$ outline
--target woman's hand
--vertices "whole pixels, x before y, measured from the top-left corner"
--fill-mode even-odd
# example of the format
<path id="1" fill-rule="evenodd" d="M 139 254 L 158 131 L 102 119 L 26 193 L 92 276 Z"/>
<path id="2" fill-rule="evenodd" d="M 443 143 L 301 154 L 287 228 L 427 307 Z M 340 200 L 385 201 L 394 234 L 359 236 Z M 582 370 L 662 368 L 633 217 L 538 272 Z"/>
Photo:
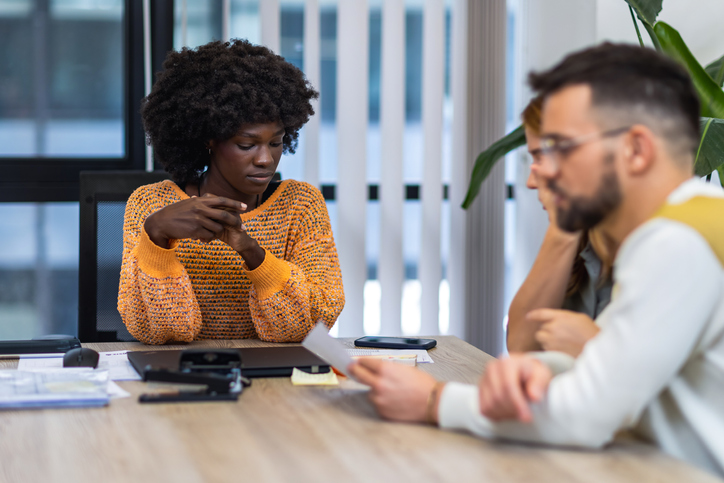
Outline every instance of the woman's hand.
<path id="1" fill-rule="evenodd" d="M 547 183 L 538 176 L 537 171 L 534 166 L 531 169 L 531 174 L 536 178 L 537 190 L 537 196 L 544 210 L 547 212 L 550 224 L 556 225 L 556 215 L 555 196 L 554 194 L 547 185 Z"/>
<path id="2" fill-rule="evenodd" d="M 241 255 L 249 269 L 252 270 L 258 267 L 263 261 L 265 257 L 265 253 L 264 249 L 260 247 L 255 239 L 248 235 L 245 225 L 241 224 L 238 226 L 233 226 L 225 225 L 223 231 L 218 238 L 232 247 Z"/>
<path id="3" fill-rule="evenodd" d="M 593 320 L 585 314 L 565 310 L 547 309 L 539 309 L 530 312 L 526 317 L 527 321 L 541 325 L 535 335 L 535 339 L 539 342 L 544 350 L 552 350 L 564 352 L 576 358 L 581 352 L 585 344 L 596 335 L 600 330 Z"/>
<path id="4" fill-rule="evenodd" d="M 202 197 L 194 197 L 171 204 L 151 214 L 145 221 L 144 228 L 152 241 L 157 245 L 163 248 L 168 248 L 169 241 L 173 239 L 196 239 L 206 242 L 216 239 L 220 239 L 229 226 L 239 230 L 242 224 L 239 216 L 246 208 L 246 204 L 230 199 L 207 194 Z"/>
<path id="5" fill-rule="evenodd" d="M 226 243 L 236 250 L 242 257 L 251 271 L 263 263 L 265 252 L 253 238 L 249 236 L 240 218 L 240 214 L 246 210 L 247 204 L 207 193 L 200 197 L 195 196 L 165 207 L 149 216 L 146 220 L 144 227 L 150 238 L 155 244 L 163 248 L 167 248 L 170 239 L 197 239 L 207 243 L 217 238 Z"/>
<path id="6" fill-rule="evenodd" d="M 546 181 L 539 176 L 538 171 L 539 166 L 536 164 L 531 165 L 531 172 L 530 176 L 534 181 L 537 191 L 538 198 L 543 208 L 547 213 L 550 225 L 555 231 L 560 238 L 569 239 L 574 239 L 579 240 L 582 232 L 576 232 L 572 233 L 563 231 L 558 227 L 557 220 L 557 209 L 555 203 L 555 195 L 550 189 Z"/>

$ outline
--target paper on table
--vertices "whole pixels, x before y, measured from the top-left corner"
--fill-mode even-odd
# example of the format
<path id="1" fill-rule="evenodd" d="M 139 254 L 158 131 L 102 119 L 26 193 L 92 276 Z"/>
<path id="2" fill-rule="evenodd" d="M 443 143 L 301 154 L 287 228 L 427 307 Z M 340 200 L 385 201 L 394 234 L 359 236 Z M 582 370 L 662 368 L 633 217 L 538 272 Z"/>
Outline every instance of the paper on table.
<path id="1" fill-rule="evenodd" d="M 140 380 L 141 378 L 132 366 L 128 360 L 127 351 L 115 351 L 113 352 L 100 352 L 99 355 L 98 369 L 104 369 L 109 371 L 110 380 Z M 25 370 L 33 368 L 38 368 L 63 367 L 63 353 L 57 357 L 29 358 L 20 358 L 18 365 L 18 370 Z"/>
<path id="2" fill-rule="evenodd" d="M 111 380 L 119 381 L 126 380 L 140 380 L 141 378 L 137 371 L 133 367 L 128 360 L 127 350 L 121 350 L 123 351 L 105 352 L 100 353 L 98 368 L 108 369 Z"/>
<path id="3" fill-rule="evenodd" d="M 121 398 L 130 397 L 130 393 L 126 391 L 113 381 L 109 379 L 107 390 L 108 390 L 108 394 L 111 399 L 116 399 Z"/>
<path id="4" fill-rule="evenodd" d="M 416 355 L 412 354 L 408 355 L 397 355 L 397 356 L 382 354 L 374 354 L 372 355 L 356 356 L 352 355 L 353 359 L 366 358 L 372 358 L 391 362 L 404 365 L 413 366 L 413 367 L 417 365 Z"/>
<path id="5" fill-rule="evenodd" d="M 63 367 L 63 354 L 59 354 L 55 357 L 25 358 L 20 358 L 18 364 L 18 370 L 25 370 L 39 368 L 53 368 L 51 367 L 59 368 Z"/>
<path id="6" fill-rule="evenodd" d="M 416 363 L 432 363 L 434 362 L 426 350 L 404 349 L 397 350 L 385 349 L 347 349 L 347 351 L 352 357 L 367 356 L 390 356 L 392 357 L 406 355 L 416 355 L 417 357 Z"/>
<path id="7" fill-rule="evenodd" d="M 344 345 L 328 334 L 328 330 L 323 323 L 318 322 L 315 327 L 302 342 L 303 346 L 333 366 L 339 371 L 349 377 L 351 377 L 346 368 L 353 362 Z"/>

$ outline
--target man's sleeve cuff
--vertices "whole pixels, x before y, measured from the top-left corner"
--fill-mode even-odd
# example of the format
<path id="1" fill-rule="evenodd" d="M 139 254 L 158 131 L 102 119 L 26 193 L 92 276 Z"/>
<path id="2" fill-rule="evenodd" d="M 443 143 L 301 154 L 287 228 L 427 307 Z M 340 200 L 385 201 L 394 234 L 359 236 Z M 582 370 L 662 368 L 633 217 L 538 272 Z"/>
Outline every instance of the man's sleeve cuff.
<path id="1" fill-rule="evenodd" d="M 538 360 L 547 366 L 551 371 L 554 376 L 567 371 L 573 368 L 576 359 L 569 354 L 557 351 L 541 351 L 537 352 L 529 352 L 528 355 Z"/>
<path id="2" fill-rule="evenodd" d="M 282 290 L 291 276 L 291 269 L 288 263 L 275 257 L 272 253 L 265 249 L 265 257 L 261 265 L 255 269 L 245 271 L 248 277 L 254 285 L 258 298 L 263 299 L 267 298 Z"/>
<path id="3" fill-rule="evenodd" d="M 455 382 L 451 382 L 446 384 L 441 395 L 438 410 L 438 423 L 441 428 L 454 429 L 462 429 L 473 430 L 479 428 L 481 420 L 488 420 L 480 413 L 478 389 L 475 385 L 464 384 Z"/>
<path id="4" fill-rule="evenodd" d="M 142 229 L 138 245 L 133 249 L 137 258 L 139 267 L 142 272 L 156 278 L 165 278 L 182 276 L 184 272 L 184 267 L 179 261 L 176 256 L 175 249 L 178 241 L 172 241 L 172 248 L 168 249 L 161 248 L 151 241 L 146 231 Z"/>

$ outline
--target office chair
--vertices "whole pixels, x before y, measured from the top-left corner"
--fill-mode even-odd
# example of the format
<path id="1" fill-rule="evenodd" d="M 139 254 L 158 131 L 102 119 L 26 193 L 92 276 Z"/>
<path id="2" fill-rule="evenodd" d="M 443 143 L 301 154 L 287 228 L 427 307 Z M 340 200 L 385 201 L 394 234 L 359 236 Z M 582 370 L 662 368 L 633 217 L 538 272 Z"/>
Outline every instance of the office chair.
<path id="1" fill-rule="evenodd" d="M 134 190 L 140 186 L 161 181 L 169 178 L 168 173 L 161 171 L 150 172 L 140 171 L 86 171 L 80 173 L 80 227 L 78 337 L 82 342 L 102 342 L 131 341 L 135 340 L 126 329 L 117 310 L 117 302 L 123 247 L 123 225 L 125 208 L 127 200 Z"/>

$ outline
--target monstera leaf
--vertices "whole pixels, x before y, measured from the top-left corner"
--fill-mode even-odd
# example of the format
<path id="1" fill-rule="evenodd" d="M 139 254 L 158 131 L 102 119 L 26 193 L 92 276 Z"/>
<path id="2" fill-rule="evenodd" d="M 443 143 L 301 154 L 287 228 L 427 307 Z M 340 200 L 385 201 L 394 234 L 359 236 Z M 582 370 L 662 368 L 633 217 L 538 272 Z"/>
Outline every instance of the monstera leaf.
<path id="1" fill-rule="evenodd" d="M 724 91 L 704 69 L 694 57 L 682 39 L 678 31 L 664 22 L 657 22 L 654 27 L 654 32 L 658 38 L 664 52 L 680 63 L 688 70 L 700 99 L 701 105 L 701 115 L 707 117 L 724 118 Z"/>
<path id="2" fill-rule="evenodd" d="M 653 29 L 656 19 L 656 18 L 662 9 L 662 4 L 663 0 L 626 0 L 632 13 L 632 19 L 634 10 L 637 16 L 642 23 L 649 34 L 656 50 L 661 51 L 658 39 Z M 644 45 L 634 18 L 634 24 L 638 36 L 642 46 Z"/>
<path id="3" fill-rule="evenodd" d="M 526 140 L 523 126 L 521 125 L 504 137 L 498 140 L 487 149 L 478 155 L 473 170 L 467 193 L 462 205 L 464 209 L 468 208 L 478 194 L 482 183 L 488 175 L 495 164 L 500 158 L 509 152 L 525 144 Z"/>
<path id="4" fill-rule="evenodd" d="M 704 69 L 691 53 L 678 32 L 671 26 L 663 22 L 657 22 L 654 29 L 663 51 L 683 65 L 689 72 L 700 99 L 701 105 L 701 130 L 702 134 L 695 162 L 695 174 L 705 176 L 716 170 L 721 171 L 724 160 L 724 92 L 721 86 L 721 79 L 717 82 L 715 78 L 721 75 L 721 59 Z M 709 74 L 716 69 L 714 75 Z M 724 183 L 724 178 L 719 180 Z"/>
<path id="5" fill-rule="evenodd" d="M 662 9 L 663 0 L 625 0 L 636 13 L 638 18 L 646 25 L 652 26 L 656 23 L 656 18 Z"/>

